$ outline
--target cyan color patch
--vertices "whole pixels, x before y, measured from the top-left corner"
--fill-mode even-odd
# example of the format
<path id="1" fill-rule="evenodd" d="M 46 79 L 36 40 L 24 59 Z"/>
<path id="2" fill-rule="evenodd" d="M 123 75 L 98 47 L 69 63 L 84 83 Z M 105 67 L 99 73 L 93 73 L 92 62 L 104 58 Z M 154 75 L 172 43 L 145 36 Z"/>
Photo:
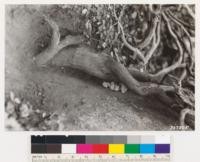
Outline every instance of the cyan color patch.
<path id="1" fill-rule="evenodd" d="M 155 152 L 155 144 L 140 144 L 140 153 L 143 154 L 154 154 Z"/>

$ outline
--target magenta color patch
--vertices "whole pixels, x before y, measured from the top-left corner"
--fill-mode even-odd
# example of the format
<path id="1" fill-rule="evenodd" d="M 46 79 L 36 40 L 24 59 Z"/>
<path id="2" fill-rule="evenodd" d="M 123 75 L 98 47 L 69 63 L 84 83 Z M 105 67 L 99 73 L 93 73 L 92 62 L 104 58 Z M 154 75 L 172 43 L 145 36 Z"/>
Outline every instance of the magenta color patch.
<path id="1" fill-rule="evenodd" d="M 77 144 L 77 153 L 82 154 L 84 153 L 85 154 L 93 153 L 92 144 Z"/>

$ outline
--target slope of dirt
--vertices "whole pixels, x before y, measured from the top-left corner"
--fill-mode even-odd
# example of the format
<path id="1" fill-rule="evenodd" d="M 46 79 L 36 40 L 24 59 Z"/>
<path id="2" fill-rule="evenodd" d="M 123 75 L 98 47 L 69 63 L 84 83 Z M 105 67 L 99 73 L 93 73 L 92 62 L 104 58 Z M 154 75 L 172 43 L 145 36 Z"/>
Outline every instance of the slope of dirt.
<path id="1" fill-rule="evenodd" d="M 144 98 L 129 92 L 122 94 L 118 92 L 113 92 L 107 89 L 103 88 L 100 81 L 92 77 L 72 69 L 61 67 L 49 67 L 38 68 L 33 62 L 33 56 L 39 52 L 38 46 L 47 46 L 40 42 L 42 38 L 47 40 L 49 39 L 48 32 L 49 28 L 42 20 L 40 10 L 42 6 L 6 6 L 6 34 L 5 73 L 5 88 L 6 96 L 11 91 L 12 91 L 19 96 L 26 99 L 32 104 L 34 109 L 44 109 L 50 112 L 56 112 L 62 116 L 63 130 L 125 130 L 129 131 L 136 130 L 169 130 L 171 125 L 177 125 L 176 120 L 172 117 L 170 113 L 165 111 L 166 107 L 157 101 L 156 98 Z M 71 25 L 69 24 L 63 23 L 62 25 Z M 64 18 L 61 19 L 57 21 L 63 21 Z"/>

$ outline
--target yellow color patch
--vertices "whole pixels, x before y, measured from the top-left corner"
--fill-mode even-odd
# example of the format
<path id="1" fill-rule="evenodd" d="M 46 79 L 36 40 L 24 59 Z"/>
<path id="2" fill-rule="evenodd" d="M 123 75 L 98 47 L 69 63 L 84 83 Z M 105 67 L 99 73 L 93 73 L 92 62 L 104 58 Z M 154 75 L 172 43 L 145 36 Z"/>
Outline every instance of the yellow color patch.
<path id="1" fill-rule="evenodd" d="M 109 154 L 124 154 L 124 144 L 109 144 Z"/>

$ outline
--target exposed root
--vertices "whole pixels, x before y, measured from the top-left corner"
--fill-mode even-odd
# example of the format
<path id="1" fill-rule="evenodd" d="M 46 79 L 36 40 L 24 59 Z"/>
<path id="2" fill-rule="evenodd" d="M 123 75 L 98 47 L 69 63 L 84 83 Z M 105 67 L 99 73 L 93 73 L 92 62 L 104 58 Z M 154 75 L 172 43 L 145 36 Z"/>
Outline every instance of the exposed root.
<path id="1" fill-rule="evenodd" d="M 152 83 L 143 83 L 139 82 L 134 78 L 131 75 L 127 69 L 121 64 L 115 61 L 110 59 L 107 65 L 111 70 L 117 77 L 120 81 L 126 85 L 129 89 L 140 95 L 144 96 L 152 94 L 158 94 L 162 92 L 162 91 L 166 92 L 167 91 L 173 91 L 174 89 L 174 88 L 170 86 L 160 85 Z"/>
<path id="2" fill-rule="evenodd" d="M 159 21 L 157 15 L 153 20 L 152 26 L 148 34 L 144 40 L 145 41 L 143 41 L 136 46 L 141 49 L 142 49 L 148 46 L 155 35 L 156 30 L 158 22 Z"/>
<path id="3" fill-rule="evenodd" d="M 175 63 L 168 67 L 164 69 L 163 69 L 152 76 L 157 77 L 161 77 L 161 78 L 168 74 L 169 73 L 173 71 L 179 67 L 180 67 L 183 57 L 183 50 L 181 45 L 176 35 L 173 31 L 169 22 L 169 20 L 166 15 L 165 13 L 162 13 L 163 18 L 167 24 L 168 29 L 171 35 L 174 39 L 179 50 L 179 57 L 177 61 Z"/>
<path id="4" fill-rule="evenodd" d="M 40 54 L 35 58 L 35 61 L 37 65 L 41 66 L 45 66 L 45 64 L 47 64 L 49 60 L 51 60 L 59 51 L 65 47 L 72 45 L 76 45 L 82 43 L 84 41 L 84 37 L 80 35 L 76 36 L 72 36 L 70 35 L 66 36 L 63 40 L 60 40 L 60 36 L 59 29 L 58 25 L 52 20 L 50 19 L 46 16 L 44 16 L 45 20 L 48 22 L 52 29 L 52 36 L 50 46 L 46 49 Z"/>
<path id="5" fill-rule="evenodd" d="M 178 88 L 178 94 L 184 103 L 185 103 L 191 107 L 195 106 L 194 105 L 194 96 L 192 92 L 185 88 L 184 88 L 180 85 Z"/>
<path id="6" fill-rule="evenodd" d="M 154 34 L 152 43 L 151 48 L 146 55 L 144 62 L 144 65 L 146 65 L 149 61 L 157 48 L 160 42 L 160 23 L 158 22 L 156 27 L 155 34 Z"/>
<path id="7" fill-rule="evenodd" d="M 121 37 L 123 41 L 124 45 L 132 51 L 135 53 L 133 54 L 136 54 L 144 63 L 144 56 L 143 54 L 138 48 L 134 47 L 128 43 L 125 37 L 125 35 L 123 27 L 121 23 L 121 19 L 124 14 L 125 6 L 124 6 L 120 14 L 119 18 L 117 18 L 116 12 L 114 9 L 115 15 L 115 17 L 118 23 L 118 27 L 120 30 L 122 34 L 121 33 Z"/>
<path id="8" fill-rule="evenodd" d="M 187 37 L 189 42 L 190 48 L 191 49 L 188 49 L 186 44 L 185 44 L 183 40 L 183 42 L 185 45 L 186 49 L 191 61 L 190 62 L 190 68 L 189 68 L 191 72 L 191 70 L 194 64 L 194 58 L 193 53 L 194 55 L 193 46 L 193 45 L 191 37 L 189 33 L 182 23 L 181 23 L 176 19 L 172 16 L 172 14 L 170 10 L 168 10 L 167 13 L 170 19 L 181 28 Z"/>
<path id="9" fill-rule="evenodd" d="M 195 26 L 194 28 L 193 24 L 188 24 L 185 22 L 175 17 L 176 16 L 172 13 L 170 9 L 168 11 L 170 17 L 171 17 L 176 21 L 178 22 L 185 27 L 192 30 L 195 30 Z"/>
<path id="10" fill-rule="evenodd" d="M 171 65 L 161 70 L 155 74 L 151 74 L 146 71 L 142 72 L 136 69 L 137 68 L 128 69 L 121 63 L 116 52 L 116 57 L 118 61 L 116 61 L 111 57 L 102 53 L 98 53 L 93 50 L 87 46 L 80 45 L 84 40 L 84 36 L 67 36 L 62 40 L 60 40 L 59 28 L 55 22 L 46 17 L 44 19 L 48 22 L 52 29 L 52 37 L 50 45 L 47 49 L 40 53 L 36 58 L 36 63 L 40 66 L 48 63 L 51 60 L 52 65 L 63 66 L 68 66 L 72 68 L 80 70 L 88 74 L 103 80 L 104 81 L 122 82 L 127 88 L 137 94 L 142 96 L 155 95 L 164 102 L 168 102 L 168 106 L 174 104 L 174 100 L 167 95 L 166 92 L 174 92 L 177 90 L 174 86 L 168 85 L 161 85 L 160 83 L 166 75 L 178 68 L 184 68 L 183 72 L 179 80 L 180 86 L 187 74 L 186 69 L 186 63 L 183 62 L 183 49 L 179 39 L 175 32 L 174 32 L 170 23 L 170 20 L 179 25 L 180 28 L 184 31 L 189 39 L 189 34 L 182 24 L 173 19 L 172 17 L 167 14 L 169 12 L 162 11 L 162 17 L 166 23 L 169 33 L 174 40 L 178 48 L 179 54 L 178 60 L 177 60 Z M 143 44 L 140 44 L 140 47 L 134 47 L 127 42 L 121 20 L 124 14 L 125 6 L 124 6 L 118 18 L 115 11 L 114 12 L 115 17 L 117 21 L 118 27 L 118 35 L 121 34 L 122 41 L 127 48 L 128 48 L 138 56 L 141 61 L 143 65 L 147 65 L 158 47 L 161 40 L 160 35 L 161 31 L 161 20 L 156 18 L 153 22 L 152 33 L 149 33 L 148 40 L 144 40 Z M 184 93 L 188 92 L 181 88 L 183 87 L 179 87 L 178 94 L 184 102 L 192 107 L 194 103 L 189 101 L 184 97 Z M 144 54 L 139 48 L 141 48 L 145 45 L 148 45 L 151 44 L 150 50 L 146 53 L 146 57 Z M 180 121 L 182 122 L 185 120 L 186 114 L 191 112 L 186 110 L 181 113 L 181 117 Z M 72 45 L 79 45 L 67 48 L 64 47 L 71 46 Z M 118 87 L 113 90 L 118 89 Z"/>

